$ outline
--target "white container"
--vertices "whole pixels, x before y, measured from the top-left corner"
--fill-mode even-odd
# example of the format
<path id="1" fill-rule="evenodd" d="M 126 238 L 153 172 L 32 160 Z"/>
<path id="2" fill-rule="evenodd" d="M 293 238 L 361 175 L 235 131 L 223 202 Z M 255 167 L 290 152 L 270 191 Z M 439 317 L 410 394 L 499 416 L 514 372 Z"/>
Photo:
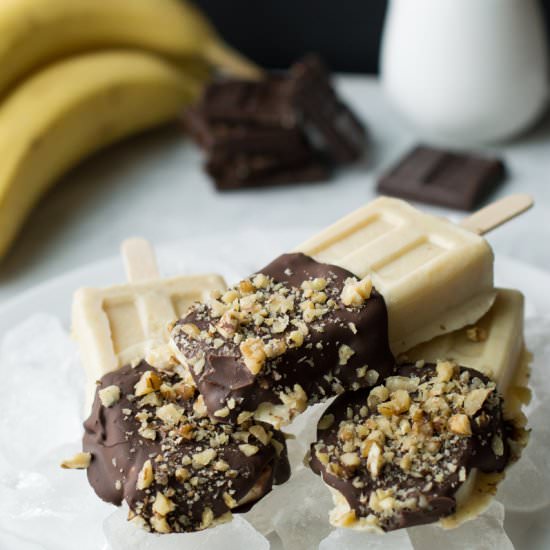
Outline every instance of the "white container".
<path id="1" fill-rule="evenodd" d="M 546 107 L 548 96 L 548 48 L 542 14 L 537 0 L 390 0 L 382 44 L 381 65 L 382 82 L 388 95 L 400 111 L 426 134 L 465 145 L 497 141 L 517 134 L 535 122 Z"/>

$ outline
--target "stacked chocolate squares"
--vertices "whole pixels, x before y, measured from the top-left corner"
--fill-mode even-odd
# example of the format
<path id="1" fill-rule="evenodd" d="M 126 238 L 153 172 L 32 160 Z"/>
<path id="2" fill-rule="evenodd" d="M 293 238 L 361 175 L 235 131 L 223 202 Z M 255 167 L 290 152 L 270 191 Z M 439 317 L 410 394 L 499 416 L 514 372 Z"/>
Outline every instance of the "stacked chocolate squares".
<path id="1" fill-rule="evenodd" d="M 331 165 L 349 163 L 359 159 L 366 147 L 366 130 L 355 114 L 341 101 L 332 85 L 327 71 L 317 56 L 309 56 L 294 64 L 286 74 L 270 74 L 260 81 L 222 80 L 212 83 L 205 91 L 200 101 L 185 113 L 184 120 L 188 132 L 207 155 L 205 169 L 213 178 L 218 189 L 224 190 L 298 182 L 321 181 L 330 175 Z"/>

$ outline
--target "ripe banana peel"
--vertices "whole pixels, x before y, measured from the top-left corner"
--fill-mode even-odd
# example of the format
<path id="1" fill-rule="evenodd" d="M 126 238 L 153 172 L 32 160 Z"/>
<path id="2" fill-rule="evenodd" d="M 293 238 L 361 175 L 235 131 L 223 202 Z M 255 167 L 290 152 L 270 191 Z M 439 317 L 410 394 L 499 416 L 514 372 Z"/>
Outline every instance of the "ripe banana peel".
<path id="1" fill-rule="evenodd" d="M 197 57 L 238 76 L 254 78 L 261 74 L 257 67 L 222 42 L 214 29 L 200 11 L 184 0 L 0 0 L 0 97 L 17 82 L 45 64 L 76 53 L 101 49 L 133 48 L 146 50 L 174 59 Z"/>
<path id="2" fill-rule="evenodd" d="M 177 116 L 184 106 L 198 97 L 202 87 L 202 82 L 163 59 L 149 53 L 134 51 L 104 51 L 72 57 L 49 66 L 27 79 L 3 100 L 0 106 L 0 258 L 4 255 L 27 215 L 39 198 L 64 172 L 86 156 L 126 136 L 165 122 Z"/>

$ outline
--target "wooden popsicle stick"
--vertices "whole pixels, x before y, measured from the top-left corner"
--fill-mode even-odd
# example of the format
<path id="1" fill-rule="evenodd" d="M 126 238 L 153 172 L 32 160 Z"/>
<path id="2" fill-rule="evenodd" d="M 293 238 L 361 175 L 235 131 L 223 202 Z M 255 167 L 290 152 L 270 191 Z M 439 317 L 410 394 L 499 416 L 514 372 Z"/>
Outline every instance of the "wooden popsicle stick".
<path id="1" fill-rule="evenodd" d="M 533 198 L 527 194 L 515 194 L 503 198 L 479 210 L 461 221 L 459 225 L 468 230 L 479 235 L 483 235 L 496 228 L 531 208 L 534 204 Z"/>
<path id="2" fill-rule="evenodd" d="M 123 241 L 121 245 L 121 252 L 127 279 L 131 283 L 138 283 L 156 280 L 160 278 L 158 267 L 154 250 L 150 242 L 142 238 L 130 238 Z"/>

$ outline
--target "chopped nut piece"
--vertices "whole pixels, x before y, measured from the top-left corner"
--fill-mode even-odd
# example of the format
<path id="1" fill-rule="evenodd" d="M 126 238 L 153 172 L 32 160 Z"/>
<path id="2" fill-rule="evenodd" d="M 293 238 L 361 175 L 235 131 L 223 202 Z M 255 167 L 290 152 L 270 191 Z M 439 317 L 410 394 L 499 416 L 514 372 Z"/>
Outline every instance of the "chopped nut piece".
<path id="1" fill-rule="evenodd" d="M 342 291 L 341 296 L 342 303 L 346 306 L 361 306 L 370 297 L 372 290 L 372 281 L 369 275 L 365 277 L 365 278 L 359 281 L 353 278 L 350 278 L 345 281 L 345 285 Z"/>
<path id="2" fill-rule="evenodd" d="M 263 274 L 260 273 L 255 276 L 252 281 L 254 286 L 258 289 L 262 289 L 267 287 L 269 284 L 269 278 Z"/>
<path id="3" fill-rule="evenodd" d="M 159 389 L 161 384 L 161 381 L 159 377 L 155 372 L 151 371 L 145 371 L 141 376 L 138 382 L 134 385 L 135 395 L 140 396 L 146 395 Z"/>
<path id="4" fill-rule="evenodd" d="M 165 517 L 163 516 L 158 516 L 154 515 L 150 520 L 152 528 L 157 532 L 166 534 L 171 532 L 171 529 Z"/>
<path id="5" fill-rule="evenodd" d="M 68 469 L 84 469 L 88 468 L 91 462 L 92 455 L 88 452 L 79 452 L 69 459 L 64 460 L 61 464 L 61 468 Z"/>
<path id="6" fill-rule="evenodd" d="M 236 507 L 238 503 L 237 502 L 229 493 L 225 492 L 224 492 L 222 496 L 224 502 L 229 509 L 235 508 Z"/>
<path id="7" fill-rule="evenodd" d="M 265 430 L 262 426 L 258 425 L 254 425 L 250 427 L 249 432 L 264 445 L 270 444 L 271 437 Z"/>
<path id="8" fill-rule="evenodd" d="M 120 388 L 115 385 L 110 385 L 98 391 L 98 395 L 101 402 L 103 406 L 108 408 L 118 402 L 120 398 Z"/>
<path id="9" fill-rule="evenodd" d="M 466 397 L 464 403 L 464 408 L 465 412 L 468 416 L 472 416 L 480 410 L 488 396 L 494 391 L 490 388 L 478 388 L 471 391 Z"/>
<path id="10" fill-rule="evenodd" d="M 201 331 L 200 330 L 195 324 L 191 323 L 186 323 L 181 325 L 180 330 L 190 338 L 194 339 L 198 339 Z"/>
<path id="11" fill-rule="evenodd" d="M 304 335 L 301 331 L 297 330 L 294 330 L 288 334 L 288 342 L 291 347 L 300 347 L 303 345 L 304 339 Z"/>
<path id="12" fill-rule="evenodd" d="M 372 478 L 376 479 L 379 475 L 381 471 L 384 464 L 384 458 L 382 453 L 382 449 L 375 441 L 370 447 L 367 459 L 367 468 L 372 477 Z"/>
<path id="13" fill-rule="evenodd" d="M 211 525 L 213 523 L 214 519 L 214 515 L 212 510 L 208 507 L 203 510 L 202 516 L 201 529 L 205 529 Z"/>
<path id="14" fill-rule="evenodd" d="M 283 339 L 272 339 L 268 341 L 264 348 L 265 353 L 267 358 L 274 358 L 284 354 L 287 349 L 287 345 Z"/>
<path id="15" fill-rule="evenodd" d="M 350 468 L 355 468 L 359 466 L 361 461 L 358 455 L 354 453 L 345 453 L 341 455 L 340 460 L 343 465 Z"/>
<path id="16" fill-rule="evenodd" d="M 472 434 L 470 422 L 468 416 L 464 414 L 455 414 L 449 418 L 448 422 L 449 428 L 452 432 L 458 435 L 470 436 Z"/>
<path id="17" fill-rule="evenodd" d="M 190 479 L 191 475 L 190 471 L 186 468 L 177 468 L 175 472 L 175 476 L 177 480 L 181 483 L 182 483 Z"/>
<path id="18" fill-rule="evenodd" d="M 229 470 L 230 467 L 228 463 L 223 460 L 217 460 L 214 465 L 214 469 L 221 472 L 225 472 L 225 471 Z"/>
<path id="19" fill-rule="evenodd" d="M 152 483 L 154 478 L 152 464 L 150 460 L 146 460 L 143 465 L 138 475 L 137 486 L 137 490 L 143 490 L 149 487 Z"/>
<path id="20" fill-rule="evenodd" d="M 238 313 L 234 311 L 230 310 L 224 313 L 216 325 L 217 330 L 221 336 L 227 339 L 232 338 L 237 331 L 239 327 L 240 321 Z"/>
<path id="21" fill-rule="evenodd" d="M 218 417 L 219 418 L 224 418 L 228 416 L 229 416 L 230 412 L 229 408 L 226 406 L 214 412 L 214 416 Z"/>
<path id="22" fill-rule="evenodd" d="M 346 365 L 351 357 L 355 354 L 355 351 L 349 346 L 345 344 L 344 344 L 340 346 L 339 351 L 339 365 Z"/>
<path id="23" fill-rule="evenodd" d="M 157 492 L 155 499 L 152 506 L 153 512 L 161 516 L 165 516 L 171 512 L 175 509 L 175 504 L 161 492 Z"/>
<path id="24" fill-rule="evenodd" d="M 177 424 L 181 421 L 183 417 L 183 413 L 180 407 L 177 406 L 172 403 L 156 408 L 156 416 L 168 425 L 172 426 Z"/>
<path id="25" fill-rule="evenodd" d="M 239 348 L 243 356 L 245 366 L 249 369 L 251 373 L 255 375 L 259 373 L 265 363 L 266 357 L 262 340 L 259 338 L 248 338 L 240 344 Z"/>
<path id="26" fill-rule="evenodd" d="M 207 416 L 208 412 L 202 395 L 199 395 L 196 400 L 193 404 L 193 409 L 195 413 L 199 418 L 203 418 Z"/>
<path id="27" fill-rule="evenodd" d="M 192 466 L 196 469 L 202 468 L 206 466 L 215 458 L 217 454 L 214 449 L 209 448 L 201 452 L 195 453 L 192 458 Z"/>
<path id="28" fill-rule="evenodd" d="M 257 446 L 249 444 L 240 444 L 239 447 L 240 451 L 248 457 L 249 457 L 255 454 L 260 450 Z"/>
<path id="29" fill-rule="evenodd" d="M 442 382 L 448 382 L 453 377 L 456 367 L 454 363 L 447 361 L 441 361 L 437 363 L 436 369 L 438 380 Z"/>

